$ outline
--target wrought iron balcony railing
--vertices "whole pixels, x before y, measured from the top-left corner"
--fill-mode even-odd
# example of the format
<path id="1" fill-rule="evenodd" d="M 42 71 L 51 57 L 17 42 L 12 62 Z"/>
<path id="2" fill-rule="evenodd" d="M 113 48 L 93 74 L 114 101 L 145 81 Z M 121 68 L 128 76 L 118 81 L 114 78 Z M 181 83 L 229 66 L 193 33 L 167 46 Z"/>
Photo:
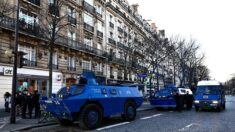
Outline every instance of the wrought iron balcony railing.
<path id="1" fill-rule="evenodd" d="M 88 31 L 93 33 L 94 31 L 94 27 L 86 23 L 84 23 L 84 29 Z"/>

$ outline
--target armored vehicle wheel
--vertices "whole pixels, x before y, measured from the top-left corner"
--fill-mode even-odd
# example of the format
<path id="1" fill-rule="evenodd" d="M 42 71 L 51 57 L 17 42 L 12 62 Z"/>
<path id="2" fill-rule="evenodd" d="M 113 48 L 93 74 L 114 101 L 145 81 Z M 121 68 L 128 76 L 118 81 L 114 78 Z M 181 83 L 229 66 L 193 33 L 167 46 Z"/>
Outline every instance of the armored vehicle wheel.
<path id="1" fill-rule="evenodd" d="M 136 117 L 136 106 L 134 102 L 133 101 L 129 101 L 127 102 L 126 102 L 124 110 L 124 114 L 122 116 L 123 119 L 127 121 L 131 121 L 135 119 Z"/>
<path id="2" fill-rule="evenodd" d="M 59 123 L 64 126 L 68 126 L 73 124 L 73 121 L 71 121 L 67 119 L 58 119 Z"/>
<path id="3" fill-rule="evenodd" d="M 97 128 L 100 124 L 102 120 L 102 110 L 98 105 L 94 104 L 89 104 L 85 106 L 81 112 L 79 118 L 79 123 L 81 128 L 84 129 L 88 130 L 91 129 L 91 130 Z"/>

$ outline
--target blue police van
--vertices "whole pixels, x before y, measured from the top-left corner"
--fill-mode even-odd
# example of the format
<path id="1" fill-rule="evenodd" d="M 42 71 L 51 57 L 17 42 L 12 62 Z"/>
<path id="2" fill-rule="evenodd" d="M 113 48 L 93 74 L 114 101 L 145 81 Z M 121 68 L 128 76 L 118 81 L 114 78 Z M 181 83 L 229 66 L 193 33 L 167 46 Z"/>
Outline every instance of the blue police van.
<path id="1" fill-rule="evenodd" d="M 195 110 L 198 111 L 201 109 L 215 109 L 218 111 L 222 111 L 220 110 L 225 109 L 226 102 L 224 89 L 222 85 L 222 84 L 217 81 L 213 80 L 207 80 L 203 81 L 200 81 L 198 82 L 196 92 L 194 96 L 194 102 Z"/>
<path id="2" fill-rule="evenodd" d="M 167 108 L 175 108 L 176 106 L 176 102 L 174 98 L 173 91 L 174 93 L 177 89 L 176 86 L 172 84 L 169 84 L 164 86 L 164 89 L 162 89 L 158 91 L 155 92 L 154 95 L 149 98 L 150 104 L 158 109 Z"/>
<path id="3" fill-rule="evenodd" d="M 135 119 L 136 115 L 136 109 L 141 106 L 143 100 L 142 96 L 138 90 L 138 87 L 121 85 L 111 86 L 103 85 L 99 85 L 96 80 L 94 73 L 90 72 L 84 72 L 80 78 L 78 85 L 72 85 L 69 87 L 64 87 L 59 90 L 55 98 L 45 99 L 47 100 L 41 100 L 40 103 L 42 107 L 46 112 L 50 112 L 53 116 L 57 118 L 61 125 L 70 125 L 75 121 L 79 121 L 79 126 L 83 129 L 94 129 L 100 126 L 101 122 L 104 117 L 110 117 L 114 116 L 119 115 L 125 120 L 130 121 Z"/>

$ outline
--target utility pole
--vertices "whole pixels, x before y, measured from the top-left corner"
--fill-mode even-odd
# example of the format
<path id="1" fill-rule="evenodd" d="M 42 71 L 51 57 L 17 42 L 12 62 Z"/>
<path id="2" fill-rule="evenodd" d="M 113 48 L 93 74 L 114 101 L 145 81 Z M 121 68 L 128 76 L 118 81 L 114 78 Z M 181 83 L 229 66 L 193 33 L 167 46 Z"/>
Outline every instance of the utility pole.
<path id="1" fill-rule="evenodd" d="M 10 121 L 11 124 L 14 124 L 16 122 L 15 107 L 15 101 L 16 91 L 17 75 L 17 70 L 18 54 L 18 36 L 19 20 L 19 0 L 17 0 L 17 7 L 16 14 L 15 29 L 15 40 L 14 45 L 15 43 L 14 50 L 14 63 L 13 72 L 12 87 L 11 105 Z"/>

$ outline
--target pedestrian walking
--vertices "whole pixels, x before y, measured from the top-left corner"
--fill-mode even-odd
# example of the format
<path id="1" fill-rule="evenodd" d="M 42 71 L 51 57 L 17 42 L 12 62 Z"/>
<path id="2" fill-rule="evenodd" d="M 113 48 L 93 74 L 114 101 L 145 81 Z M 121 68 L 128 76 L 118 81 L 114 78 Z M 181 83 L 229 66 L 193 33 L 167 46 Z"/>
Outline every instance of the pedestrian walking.
<path id="1" fill-rule="evenodd" d="M 38 94 L 38 90 L 34 90 L 33 99 L 32 97 L 33 101 L 33 104 L 35 112 L 34 118 L 38 118 L 40 114 L 40 102 L 39 104 L 40 95 Z"/>
<path id="2" fill-rule="evenodd" d="M 5 108 L 5 112 L 10 112 L 11 98 L 11 94 L 8 92 L 7 91 L 4 95 L 5 105 L 4 104 Z"/>

